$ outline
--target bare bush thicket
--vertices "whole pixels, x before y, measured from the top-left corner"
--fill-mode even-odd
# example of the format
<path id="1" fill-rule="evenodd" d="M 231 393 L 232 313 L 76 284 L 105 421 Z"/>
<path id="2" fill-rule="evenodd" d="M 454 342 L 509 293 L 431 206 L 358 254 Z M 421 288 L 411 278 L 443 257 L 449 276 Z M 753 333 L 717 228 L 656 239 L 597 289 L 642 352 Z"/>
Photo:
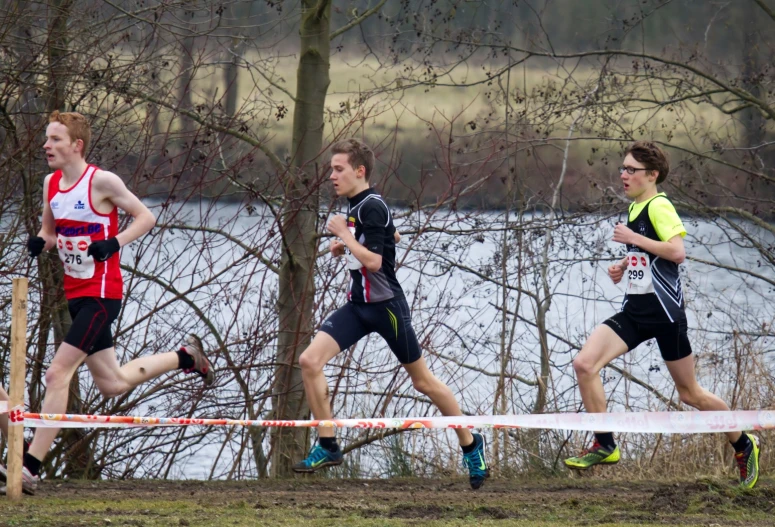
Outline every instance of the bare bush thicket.
<path id="1" fill-rule="evenodd" d="M 681 2 L 623 2 L 585 43 L 557 42 L 549 28 L 559 20 L 561 7 L 548 2 L 521 2 L 517 9 L 497 2 L 334 2 L 330 0 L 270 1 L 11 1 L 0 10 L 0 189 L 3 313 L 9 314 L 10 277 L 22 274 L 32 279 L 27 402 L 32 411 L 41 406 L 44 370 L 69 325 L 56 255 L 48 254 L 30 267 L 23 254 L 26 237 L 37 232 L 45 166 L 40 146 L 50 110 L 77 110 L 92 118 L 94 142 L 86 159 L 119 175 L 159 216 L 157 229 L 122 252 L 128 298 L 117 325 L 119 359 L 174 349 L 188 331 L 199 332 L 216 357 L 219 384 L 208 391 L 176 374 L 105 401 L 84 372 L 73 381 L 70 412 L 250 418 L 307 418 L 297 360 L 317 324 L 344 299 L 343 266 L 326 254 L 326 216 L 339 210 L 327 186 L 327 145 L 345 136 L 365 137 L 379 154 L 377 185 L 392 201 L 403 240 L 398 257 L 416 328 L 433 371 L 454 389 L 467 413 L 578 412 L 580 403 L 570 362 L 592 327 L 616 310 L 622 293 L 603 276 L 607 262 L 622 255 L 609 236 L 626 209 L 615 170 L 626 142 L 647 137 L 669 149 L 674 165 L 666 189 L 686 216 L 689 256 L 684 282 L 701 381 L 737 408 L 761 408 L 773 405 L 772 348 L 773 233 L 772 79 L 766 31 L 775 21 L 765 2 L 745 2 L 760 24 L 739 40 L 747 43 L 719 58 L 717 41 L 737 30 L 717 21 L 740 7 L 702 8 L 684 38 L 656 38 L 653 28 L 684 12 Z M 46 464 L 48 476 L 237 478 L 282 476 L 309 445 L 310 430 L 162 429 L 65 430 Z M 335 412 L 340 416 L 422 415 L 433 411 L 383 345 L 371 339 L 340 355 L 327 371 Z M 458 471 L 456 445 L 446 433 L 401 433 L 385 439 L 373 431 L 348 431 L 344 441 L 351 453 L 338 475 L 435 475 Z M 722 438 L 631 435 L 622 438 L 629 460 L 625 474 L 688 473 L 730 465 Z M 644 346 L 603 371 L 612 407 L 636 411 L 682 409 L 655 351 Z M 493 434 L 491 445 L 496 473 L 557 472 L 561 459 L 584 443 L 583 434 L 520 430 Z M 515 17 L 516 29 L 505 27 L 504 16 Z M 7 344 L 9 323 L 0 334 Z"/>

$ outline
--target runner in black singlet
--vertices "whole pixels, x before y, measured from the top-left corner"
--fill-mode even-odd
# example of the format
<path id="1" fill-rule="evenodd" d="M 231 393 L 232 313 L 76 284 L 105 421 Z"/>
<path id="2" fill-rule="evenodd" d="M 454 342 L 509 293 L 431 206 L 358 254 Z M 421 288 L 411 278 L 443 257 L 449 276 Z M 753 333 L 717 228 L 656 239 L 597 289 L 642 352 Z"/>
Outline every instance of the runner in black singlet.
<path id="1" fill-rule="evenodd" d="M 628 281 L 627 290 L 621 312 L 608 319 L 594 330 L 573 362 L 585 410 L 590 413 L 606 412 L 606 399 L 599 371 L 614 359 L 650 339 L 656 339 L 660 352 L 673 379 L 682 402 L 699 410 L 712 411 L 730 410 L 725 402 L 699 385 L 696 379 L 691 347 L 687 335 L 687 324 L 678 265 L 686 259 L 683 238 L 687 232 L 666 194 L 657 192 L 657 184 L 662 183 L 669 173 L 669 163 L 663 151 L 651 142 L 636 142 L 628 148 L 620 173 L 626 195 L 635 201 L 630 205 L 627 225 L 617 224 L 612 241 L 625 244 L 628 252 L 623 260 L 609 267 L 608 272 L 614 283 L 619 283 L 626 273 Z M 741 486 L 751 488 L 757 483 L 759 472 L 759 445 L 755 436 L 737 431 L 726 433 L 735 450 Z M 564 464 L 573 469 L 585 469 L 597 464 L 613 464 L 620 460 L 620 451 L 610 432 L 596 432 L 594 444 L 579 456 L 566 459 Z"/>
<path id="2" fill-rule="evenodd" d="M 408 373 L 416 390 L 428 396 L 444 415 L 458 416 L 462 413 L 452 391 L 432 374 L 428 368 L 411 325 L 411 314 L 402 289 L 395 275 L 395 246 L 397 235 L 389 208 L 379 194 L 369 187 L 368 181 L 374 166 L 374 156 L 369 147 L 359 141 L 352 139 L 332 145 L 331 179 L 337 194 L 348 198 L 348 216 L 333 216 L 328 225 L 328 230 L 340 239 L 331 242 L 331 253 L 335 256 L 346 256 L 351 278 L 347 304 L 333 313 L 322 325 L 311 344 L 302 354 L 299 360 L 310 409 L 315 419 L 332 420 L 326 380 L 322 369 L 333 357 L 365 336 L 375 332 L 381 335 Z M 478 489 L 489 475 L 485 454 L 484 436 L 465 429 L 456 429 L 469 473 L 469 481 L 473 489 Z M 341 464 L 343 457 L 332 428 L 318 428 L 319 441 L 311 450 L 308 457 L 294 466 L 295 472 L 313 472 L 321 468 Z"/>

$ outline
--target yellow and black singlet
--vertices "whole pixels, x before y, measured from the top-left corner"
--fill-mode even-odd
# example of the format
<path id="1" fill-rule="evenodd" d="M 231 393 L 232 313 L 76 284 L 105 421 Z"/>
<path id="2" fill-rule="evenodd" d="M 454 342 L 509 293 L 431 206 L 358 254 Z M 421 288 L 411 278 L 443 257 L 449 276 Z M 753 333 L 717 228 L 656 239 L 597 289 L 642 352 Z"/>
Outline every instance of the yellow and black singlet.
<path id="1" fill-rule="evenodd" d="M 622 309 L 637 320 L 657 322 L 661 320 L 672 323 L 684 318 L 684 301 L 678 264 L 655 255 L 637 246 L 627 244 L 627 257 L 628 265 L 625 273 L 628 283 Z M 656 241 L 667 241 L 677 235 L 685 237 L 686 231 L 673 205 L 664 193 L 659 193 L 647 202 L 630 204 L 627 226 L 633 231 Z"/>

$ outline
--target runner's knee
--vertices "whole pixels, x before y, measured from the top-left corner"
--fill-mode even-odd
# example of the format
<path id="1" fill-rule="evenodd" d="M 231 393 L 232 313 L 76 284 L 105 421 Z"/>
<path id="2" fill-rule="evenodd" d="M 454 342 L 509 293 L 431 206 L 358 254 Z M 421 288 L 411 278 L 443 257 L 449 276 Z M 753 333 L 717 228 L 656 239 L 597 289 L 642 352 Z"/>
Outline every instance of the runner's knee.
<path id="1" fill-rule="evenodd" d="M 702 389 L 693 389 L 681 387 L 677 387 L 679 392 L 679 397 L 682 403 L 692 407 L 697 408 L 701 407 L 701 403 L 704 396 Z"/>
<path id="2" fill-rule="evenodd" d="M 45 374 L 46 386 L 46 390 L 55 390 L 66 389 L 68 388 L 72 377 L 72 373 L 69 368 L 62 367 L 54 363 L 47 370 Z"/>
<path id="3" fill-rule="evenodd" d="M 429 396 L 435 395 L 435 394 L 448 388 L 442 383 L 431 374 L 431 375 L 412 380 L 414 389 L 423 394 Z"/>
<path id="4" fill-rule="evenodd" d="M 112 386 L 108 388 L 100 388 L 100 392 L 104 398 L 108 399 L 116 397 L 122 395 L 125 391 L 125 390 L 113 388 Z"/>
<path id="5" fill-rule="evenodd" d="M 587 357 L 582 355 L 577 355 L 573 361 L 573 367 L 578 378 L 587 378 L 599 374 L 599 368 L 596 367 L 594 362 Z"/>
<path id="6" fill-rule="evenodd" d="M 428 395 L 428 393 L 432 391 L 431 383 L 423 379 L 424 380 L 414 380 L 413 385 L 414 389 L 423 394 Z"/>
<path id="7" fill-rule="evenodd" d="M 128 390 L 129 386 L 122 382 L 96 382 L 98 388 L 103 397 L 107 399 L 119 396 L 123 394 Z"/>
<path id="8" fill-rule="evenodd" d="M 315 373 L 323 370 L 324 365 L 318 356 L 314 353 L 310 352 L 309 348 L 303 352 L 299 358 L 299 365 L 303 372 L 310 373 Z"/>

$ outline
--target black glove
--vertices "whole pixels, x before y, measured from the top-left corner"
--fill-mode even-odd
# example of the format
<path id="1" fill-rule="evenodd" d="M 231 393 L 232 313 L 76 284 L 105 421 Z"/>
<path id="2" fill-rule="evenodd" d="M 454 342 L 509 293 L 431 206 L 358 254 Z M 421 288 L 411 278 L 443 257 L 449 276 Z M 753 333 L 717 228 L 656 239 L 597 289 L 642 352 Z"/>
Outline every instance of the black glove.
<path id="1" fill-rule="evenodd" d="M 40 255 L 43 251 L 45 247 L 45 240 L 41 237 L 35 236 L 29 238 L 27 245 L 28 250 L 30 258 L 34 258 Z"/>
<path id="2" fill-rule="evenodd" d="M 87 255 L 93 257 L 96 261 L 103 262 L 109 259 L 114 254 L 120 250 L 120 245 L 116 237 L 114 237 L 107 240 L 94 242 L 90 244 L 87 251 Z"/>

